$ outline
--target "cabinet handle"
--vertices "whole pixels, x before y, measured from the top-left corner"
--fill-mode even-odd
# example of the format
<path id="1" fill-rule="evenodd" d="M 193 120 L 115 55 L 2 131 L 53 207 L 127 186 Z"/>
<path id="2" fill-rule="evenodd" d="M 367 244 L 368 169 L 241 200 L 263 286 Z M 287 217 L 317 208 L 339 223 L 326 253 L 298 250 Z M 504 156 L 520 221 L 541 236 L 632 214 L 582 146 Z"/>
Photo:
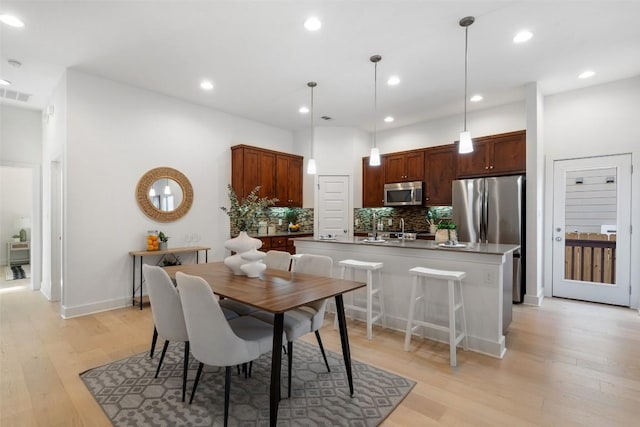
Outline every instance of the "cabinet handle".
<path id="1" fill-rule="evenodd" d="M 490 168 L 487 166 L 485 166 L 485 170 L 488 170 Z"/>
<path id="2" fill-rule="evenodd" d="M 429 197 L 427 197 L 426 196 L 425 201 L 428 201 L 429 199 Z"/>
<path id="3" fill-rule="evenodd" d="M 493 169 L 494 167 L 492 164 L 489 168 L 489 169 Z"/>

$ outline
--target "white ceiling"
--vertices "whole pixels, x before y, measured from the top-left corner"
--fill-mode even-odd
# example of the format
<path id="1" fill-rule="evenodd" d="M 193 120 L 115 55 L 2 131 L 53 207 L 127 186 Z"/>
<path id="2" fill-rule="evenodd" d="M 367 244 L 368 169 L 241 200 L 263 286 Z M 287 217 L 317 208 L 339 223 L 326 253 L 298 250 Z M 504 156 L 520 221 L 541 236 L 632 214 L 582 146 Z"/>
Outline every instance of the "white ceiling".
<path id="1" fill-rule="evenodd" d="M 477 20 L 469 29 L 469 94 L 482 93 L 484 101 L 469 106 L 470 110 L 517 101 L 523 98 L 523 84 L 537 81 L 545 95 L 640 75 L 640 1 L 302 1 L 50 1 L 1 1 L 0 13 L 11 13 L 23 19 L 26 27 L 19 29 L 0 24 L 0 77 L 13 82 L 12 89 L 32 94 L 29 103 L 11 103 L 23 107 L 41 109 L 66 68 L 73 68 L 287 129 L 298 130 L 308 127 L 309 119 L 296 111 L 309 102 L 308 80 L 319 82 L 315 92 L 315 117 L 330 115 L 332 126 L 354 126 L 370 131 L 373 127 L 373 66 L 368 57 L 379 53 L 383 58 L 378 67 L 378 129 L 388 129 L 463 111 L 464 29 L 457 24 L 461 17 L 473 15 Z M 527 28 L 535 34 L 530 42 L 516 46 L 511 40 L 517 31 Z M 303 21 L 314 14 L 324 23 L 320 31 L 313 33 L 304 30 Z M 215 90 L 204 93 L 198 86 L 203 77 L 214 81 Z M 395 73 L 403 80 L 397 87 L 386 86 L 386 77 Z M 587 68 L 598 73 L 592 79 L 580 80 L 576 76 Z M 17 69 L 6 64 L 8 58 L 20 60 L 24 65 Z M 382 123 L 381 118 L 389 114 L 397 118 L 393 124 Z"/>

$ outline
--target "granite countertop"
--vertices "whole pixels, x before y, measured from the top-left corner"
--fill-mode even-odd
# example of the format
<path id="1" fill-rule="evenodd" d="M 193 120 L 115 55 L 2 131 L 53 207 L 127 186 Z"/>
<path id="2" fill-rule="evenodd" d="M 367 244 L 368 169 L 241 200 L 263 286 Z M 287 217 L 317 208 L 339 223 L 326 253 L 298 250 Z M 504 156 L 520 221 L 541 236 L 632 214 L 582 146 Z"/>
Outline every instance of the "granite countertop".
<path id="1" fill-rule="evenodd" d="M 430 240 L 407 240 L 391 239 L 382 241 L 368 242 L 366 237 L 343 237 L 331 239 L 323 239 L 311 237 L 303 237 L 299 241 L 312 241 L 321 243 L 346 244 L 353 245 L 374 246 L 392 248 L 402 248 L 459 252 L 490 254 L 497 254 L 502 255 L 517 250 L 521 246 L 512 244 L 472 243 L 459 242 L 465 247 L 444 247 Z"/>
<path id="2" fill-rule="evenodd" d="M 313 235 L 313 232 L 301 232 L 303 231 L 295 232 L 289 232 L 285 231 L 283 232 L 278 232 L 271 234 L 253 233 L 249 233 L 247 234 L 251 237 L 257 238 L 274 237 L 289 237 L 293 238 L 301 236 L 306 236 Z"/>

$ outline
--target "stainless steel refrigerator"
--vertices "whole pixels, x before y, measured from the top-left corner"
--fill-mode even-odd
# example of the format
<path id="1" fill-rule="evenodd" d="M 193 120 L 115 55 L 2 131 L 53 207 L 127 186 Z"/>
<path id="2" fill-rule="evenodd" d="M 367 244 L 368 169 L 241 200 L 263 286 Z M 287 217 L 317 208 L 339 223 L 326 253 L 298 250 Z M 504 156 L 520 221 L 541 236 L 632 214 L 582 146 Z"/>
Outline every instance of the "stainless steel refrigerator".
<path id="1" fill-rule="evenodd" d="M 505 296 L 512 293 L 512 301 L 519 303 L 523 300 L 525 288 L 524 274 L 525 234 L 525 177 L 521 175 L 511 176 L 480 178 L 457 180 L 452 183 L 453 221 L 457 226 L 458 240 L 462 242 L 469 242 L 517 244 L 522 248 L 513 254 L 513 286 Z"/>

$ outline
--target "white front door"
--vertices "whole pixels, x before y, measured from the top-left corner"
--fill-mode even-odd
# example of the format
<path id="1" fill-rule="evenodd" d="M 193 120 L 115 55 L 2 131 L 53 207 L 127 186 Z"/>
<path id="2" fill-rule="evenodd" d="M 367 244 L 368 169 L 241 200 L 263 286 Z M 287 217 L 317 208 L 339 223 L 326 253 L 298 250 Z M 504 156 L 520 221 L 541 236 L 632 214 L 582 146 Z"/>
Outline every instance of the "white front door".
<path id="1" fill-rule="evenodd" d="M 555 161 L 554 166 L 554 179 L 553 270 L 552 295 L 561 297 L 626 306 L 630 306 L 631 212 L 631 155 L 613 155 L 600 157 Z"/>
<path id="2" fill-rule="evenodd" d="M 351 230 L 350 223 L 351 219 L 350 208 L 349 185 L 349 177 L 341 175 L 337 176 L 330 176 L 327 175 L 318 177 L 318 201 L 317 232 L 319 236 L 333 235 L 338 236 L 348 236 Z"/>

